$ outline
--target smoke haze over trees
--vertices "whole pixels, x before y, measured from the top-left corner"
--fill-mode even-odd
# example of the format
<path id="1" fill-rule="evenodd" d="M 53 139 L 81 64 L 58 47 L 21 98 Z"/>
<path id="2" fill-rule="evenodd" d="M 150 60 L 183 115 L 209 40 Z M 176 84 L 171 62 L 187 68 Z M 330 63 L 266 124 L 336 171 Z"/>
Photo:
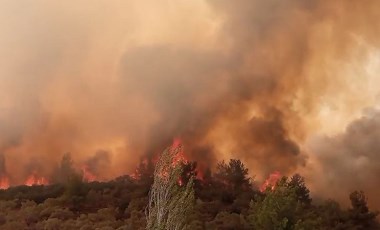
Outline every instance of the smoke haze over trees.
<path id="1" fill-rule="evenodd" d="M 6 177 L 11 185 L 23 185 L 30 176 L 49 178 L 62 182 L 61 177 L 70 171 L 60 162 L 64 153 L 70 153 L 73 161 L 72 168 L 82 171 L 87 181 L 111 179 L 126 173 L 132 174 L 141 160 L 153 158 L 176 137 L 180 137 L 185 145 L 188 158 L 197 161 L 197 167 L 204 169 L 216 169 L 220 161 L 238 157 L 253 172 L 256 180 L 264 181 L 271 172 L 278 171 L 285 175 L 300 173 L 307 179 L 311 192 L 326 198 L 340 199 L 354 190 L 363 190 L 368 195 L 370 207 L 380 208 L 380 200 L 376 193 L 380 186 L 378 157 L 380 86 L 380 2 L 375 0 L 352 1 L 298 0 L 281 1 L 263 0 L 125 1 L 21 1 L 3 0 L 0 11 L 0 182 Z M 223 219 L 227 213 L 221 213 L 218 218 Z"/>
<path id="2" fill-rule="evenodd" d="M 341 208 L 339 204 L 332 200 L 326 200 L 312 201 L 309 191 L 303 177 L 297 174 L 290 178 L 284 177 L 280 178 L 272 185 L 268 186 L 262 191 L 258 190 L 254 180 L 247 175 L 248 170 L 240 160 L 232 159 L 227 162 L 220 162 L 218 168 L 202 179 L 197 179 L 197 172 L 192 170 L 192 176 L 187 184 L 183 184 L 180 171 L 187 169 L 183 164 L 172 165 L 174 152 L 167 151 L 161 157 L 154 173 L 146 171 L 144 175 L 154 177 L 155 183 L 147 176 L 133 178 L 127 175 L 120 177 L 108 182 L 82 182 L 80 175 L 70 175 L 66 183 L 43 186 L 24 186 L 12 187 L 7 190 L 0 190 L 0 228 L 5 230 L 24 229 L 36 230 L 43 229 L 116 229 L 120 230 L 139 229 L 205 229 L 209 230 L 224 229 L 244 230 L 259 229 L 359 229 L 373 230 L 380 229 L 379 223 L 376 219 L 377 213 L 368 208 L 367 199 L 364 193 L 359 190 L 346 195 L 346 199 L 351 201 L 351 207 L 347 209 Z M 149 222 L 146 218 L 146 207 L 149 207 Z M 182 162 L 187 165 L 192 162 Z M 170 228 L 176 226 L 181 228 Z"/>

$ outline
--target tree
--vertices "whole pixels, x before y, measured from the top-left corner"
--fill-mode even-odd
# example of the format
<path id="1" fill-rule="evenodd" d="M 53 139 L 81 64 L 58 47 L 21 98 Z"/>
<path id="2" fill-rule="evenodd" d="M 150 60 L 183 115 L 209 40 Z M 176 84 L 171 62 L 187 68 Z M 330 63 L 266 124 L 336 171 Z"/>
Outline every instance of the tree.
<path id="1" fill-rule="evenodd" d="M 230 229 L 239 230 L 250 229 L 248 228 L 248 224 L 246 221 L 243 216 L 235 213 L 229 213 L 224 211 L 220 211 L 212 221 L 206 223 L 206 229 Z"/>
<path id="2" fill-rule="evenodd" d="M 196 172 L 197 166 L 197 162 L 181 162 L 182 172 L 180 177 L 181 183 L 182 183 L 186 184 L 192 177 L 195 183 L 196 182 L 197 182 L 196 178 L 197 174 L 197 170 Z"/>
<path id="3" fill-rule="evenodd" d="M 315 219 L 319 218 L 321 223 L 322 229 L 338 229 L 342 230 L 348 228 L 347 223 L 347 217 L 346 212 L 343 211 L 340 206 L 339 203 L 333 200 L 327 200 L 322 204 L 318 206 L 314 209 L 316 212 L 316 218 L 313 219 Z"/>
<path id="4" fill-rule="evenodd" d="M 139 165 L 136 169 L 135 173 L 134 174 L 135 179 L 141 183 L 144 184 L 151 186 L 152 182 L 153 184 L 153 179 L 154 167 L 153 163 L 151 159 L 144 159 L 140 161 Z"/>
<path id="5" fill-rule="evenodd" d="M 234 190 L 238 190 L 246 188 L 249 188 L 251 185 L 250 180 L 251 180 L 248 176 L 248 170 L 240 160 L 234 159 L 230 159 L 229 163 L 227 164 L 223 161 L 219 163 L 218 164 L 216 168 L 215 179 L 227 186 L 232 188 Z"/>
<path id="6" fill-rule="evenodd" d="M 351 223 L 356 227 L 355 229 L 372 229 L 379 228 L 380 226 L 376 224 L 378 223 L 376 221 L 376 217 L 379 213 L 371 212 L 369 209 L 367 205 L 367 200 L 363 191 L 355 191 L 350 194 L 350 198 L 352 207 L 349 211 L 349 215 Z"/>
<path id="7" fill-rule="evenodd" d="M 71 178 L 72 177 L 77 175 L 77 173 L 73 165 L 73 161 L 70 153 L 65 153 L 62 158 L 60 164 L 56 170 L 54 174 L 53 182 L 63 183 L 67 183 Z"/>
<path id="8" fill-rule="evenodd" d="M 308 188 L 306 187 L 305 182 L 303 177 L 298 174 L 296 174 L 291 177 L 289 183 L 288 181 L 288 185 L 292 188 L 294 188 L 298 201 L 299 201 L 303 204 L 308 205 L 310 205 L 312 200 L 310 197 L 310 192 Z"/>
<path id="9" fill-rule="evenodd" d="M 194 202 L 193 177 L 190 178 L 187 184 L 182 183 L 180 185 L 179 180 L 182 174 L 183 170 L 177 156 L 182 152 L 182 146 L 172 147 L 165 150 L 161 155 L 155 167 L 154 176 L 154 181 L 149 194 L 149 201 L 146 212 L 147 218 L 147 230 L 180 230 L 186 228 L 186 217 L 191 212 Z"/>
<path id="10" fill-rule="evenodd" d="M 251 202 L 251 206 L 250 211 L 249 220 L 254 229 L 292 229 L 296 221 L 295 217 L 297 208 L 297 196 L 294 188 L 289 187 L 287 184 L 287 178 L 283 177 L 277 184 L 275 189 L 271 190 L 266 190 L 264 198 L 257 196 L 256 200 Z"/>

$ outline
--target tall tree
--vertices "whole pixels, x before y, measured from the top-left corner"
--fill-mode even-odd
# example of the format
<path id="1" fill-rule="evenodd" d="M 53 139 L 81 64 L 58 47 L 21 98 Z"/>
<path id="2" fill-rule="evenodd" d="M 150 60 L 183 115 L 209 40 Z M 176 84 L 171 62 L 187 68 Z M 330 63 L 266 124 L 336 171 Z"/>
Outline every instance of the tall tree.
<path id="1" fill-rule="evenodd" d="M 215 176 L 216 180 L 222 183 L 226 186 L 230 187 L 235 190 L 250 187 L 251 183 L 251 180 L 248 175 L 248 170 L 240 160 L 234 159 L 230 159 L 229 163 L 228 164 L 223 161 L 217 164 Z"/>
<path id="2" fill-rule="evenodd" d="M 355 227 L 355 229 L 379 229 L 380 227 L 376 221 L 376 217 L 378 213 L 370 211 L 367 205 L 367 200 L 365 195 L 363 191 L 355 191 L 350 194 L 350 198 L 352 207 L 349 211 L 350 220 Z"/>
<path id="3" fill-rule="evenodd" d="M 56 169 L 53 176 L 53 180 L 54 182 L 63 183 L 68 183 L 71 179 L 73 177 L 78 177 L 78 172 L 76 172 L 75 168 L 74 170 L 73 161 L 70 153 L 65 153 L 62 158 L 60 164 Z"/>
<path id="4" fill-rule="evenodd" d="M 275 189 L 271 190 L 266 190 L 264 198 L 257 196 L 254 201 L 251 202 L 249 220 L 254 229 L 292 229 L 296 221 L 297 198 L 295 190 L 287 185 L 287 178 L 283 177 L 277 184 Z"/>
<path id="5" fill-rule="evenodd" d="M 138 181 L 144 184 L 146 184 L 150 186 L 153 182 L 154 166 L 152 159 L 148 159 L 148 158 L 141 161 L 134 174 L 134 178 Z"/>
<path id="6" fill-rule="evenodd" d="M 298 201 L 299 201 L 303 204 L 308 205 L 310 205 L 312 200 L 310 196 L 310 192 L 308 188 L 306 187 L 304 179 L 301 175 L 297 174 L 296 174 L 291 177 L 289 183 L 288 181 L 288 185 L 292 188 L 294 188 Z"/>
<path id="7" fill-rule="evenodd" d="M 186 223 L 187 217 L 192 210 L 194 203 L 193 176 L 189 180 L 186 184 L 179 181 L 183 172 L 183 168 L 181 162 L 178 162 L 178 156 L 182 151 L 182 146 L 172 147 L 165 150 L 161 155 L 155 167 L 154 176 L 154 181 L 149 196 L 149 203 L 146 211 L 147 219 L 147 230 L 181 230 L 186 228 Z"/>

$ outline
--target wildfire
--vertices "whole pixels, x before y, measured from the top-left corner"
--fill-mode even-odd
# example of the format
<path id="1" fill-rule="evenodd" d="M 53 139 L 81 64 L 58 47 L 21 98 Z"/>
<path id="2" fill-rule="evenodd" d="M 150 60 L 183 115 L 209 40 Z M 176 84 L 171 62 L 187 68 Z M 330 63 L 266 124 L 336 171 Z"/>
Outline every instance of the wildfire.
<path id="1" fill-rule="evenodd" d="M 49 182 L 46 178 L 41 176 L 42 177 L 38 177 L 36 174 L 37 173 L 32 173 L 26 180 L 24 184 L 27 186 L 40 185 L 48 185 L 49 183 Z"/>
<path id="2" fill-rule="evenodd" d="M 181 140 L 178 138 L 177 138 L 173 140 L 173 145 L 172 143 L 171 149 L 173 150 L 177 148 L 180 148 L 180 149 L 179 153 L 178 151 L 174 157 L 173 156 L 172 166 L 175 166 L 181 163 L 188 163 L 188 160 L 185 155 L 182 148 L 179 147 L 181 146 Z"/>
<path id="3" fill-rule="evenodd" d="M 199 168 L 198 166 L 196 173 L 197 171 L 196 176 L 196 178 L 201 181 L 204 181 L 204 172 L 203 171 L 199 169 Z"/>
<path id="4" fill-rule="evenodd" d="M 267 179 L 265 181 L 260 187 L 260 191 L 263 192 L 269 187 L 273 190 L 275 187 L 277 182 L 281 177 L 281 173 L 277 171 L 271 173 Z"/>
<path id="5" fill-rule="evenodd" d="M 168 151 L 171 151 L 172 159 L 169 167 L 163 168 L 161 174 L 160 172 L 160 177 L 165 178 L 169 175 L 167 171 L 171 168 L 174 168 L 182 163 L 186 167 L 191 163 L 188 159 L 181 146 L 181 139 L 177 138 L 174 138 L 171 146 Z M 151 163 L 154 169 L 160 158 L 160 154 L 155 154 L 150 158 L 143 158 L 139 165 L 136 169 L 130 176 L 136 180 L 140 179 L 143 170 L 152 170 L 148 168 Z M 197 180 L 203 180 L 204 174 L 202 170 L 197 166 L 196 169 L 190 169 L 195 170 Z M 195 171 L 190 171 L 192 172 L 187 172 L 188 175 L 182 175 L 177 181 L 179 186 L 183 186 L 186 182 L 183 177 L 183 176 L 187 177 Z M 144 173 L 150 173 L 149 171 Z"/>
<path id="6" fill-rule="evenodd" d="M 83 181 L 90 182 L 96 181 L 97 179 L 96 175 L 93 174 L 89 169 L 87 165 L 83 165 L 82 167 Z"/>
<path id="7" fill-rule="evenodd" d="M 0 189 L 4 189 L 4 190 L 9 188 L 10 184 L 9 186 L 9 178 L 7 176 L 3 175 L 4 176 L 0 176 Z"/>
<path id="8" fill-rule="evenodd" d="M 175 148 L 181 148 L 178 150 L 181 150 L 173 157 L 172 166 L 173 167 L 181 163 L 188 163 L 188 161 L 185 156 L 182 148 L 179 147 L 181 147 L 181 141 L 179 138 L 175 138 L 171 147 L 172 150 L 177 149 Z M 183 178 L 180 177 L 178 180 L 178 182 L 179 186 L 183 186 L 184 182 L 183 183 Z"/>

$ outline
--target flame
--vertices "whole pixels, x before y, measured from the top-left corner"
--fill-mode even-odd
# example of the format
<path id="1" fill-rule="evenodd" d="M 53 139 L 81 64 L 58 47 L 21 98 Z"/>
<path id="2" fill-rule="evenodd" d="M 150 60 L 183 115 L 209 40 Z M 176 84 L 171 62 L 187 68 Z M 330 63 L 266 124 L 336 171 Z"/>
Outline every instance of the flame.
<path id="1" fill-rule="evenodd" d="M 182 148 L 181 149 L 182 142 L 180 138 L 174 138 L 172 144 L 169 149 L 169 151 L 176 151 L 174 156 L 173 157 L 171 162 L 170 167 L 166 168 L 161 172 L 159 176 L 163 178 L 167 178 L 168 174 L 169 173 L 164 170 L 169 170 L 170 168 L 174 168 L 180 164 L 186 164 L 190 163 Z M 159 160 L 160 156 L 160 154 L 155 154 L 150 158 L 143 158 L 141 162 L 140 161 L 140 166 L 137 168 L 135 170 L 131 175 L 130 173 L 130 177 L 137 180 L 141 178 L 140 177 L 139 167 L 146 167 L 149 163 L 156 165 Z M 204 178 L 204 174 L 202 170 L 201 170 L 198 165 L 196 169 L 195 168 L 196 174 L 196 178 L 203 181 Z M 183 178 L 180 177 L 177 182 L 179 186 L 183 186 L 184 182 Z"/>
<path id="2" fill-rule="evenodd" d="M 27 186 L 40 185 L 48 185 L 49 183 L 49 181 L 44 177 L 39 177 L 35 174 L 37 173 L 32 173 L 26 180 L 24 184 Z"/>
<path id="3" fill-rule="evenodd" d="M 9 182 L 9 178 L 7 176 L 3 175 L 4 176 L 0 176 L 0 189 L 4 189 L 2 190 L 8 189 L 10 185 Z"/>
<path id="4" fill-rule="evenodd" d="M 95 176 L 89 169 L 87 165 L 83 165 L 82 167 L 83 181 L 88 182 L 98 181 L 97 180 L 96 174 Z"/>
<path id="5" fill-rule="evenodd" d="M 200 167 L 197 167 L 196 172 L 196 176 L 197 180 L 204 181 L 204 172 L 203 171 L 198 168 Z"/>
<path id="6" fill-rule="evenodd" d="M 274 172 L 269 175 L 269 176 L 261 186 L 260 189 L 261 192 L 263 192 L 269 187 L 273 190 L 275 187 L 277 183 L 277 182 L 281 177 L 281 173 L 277 171 Z"/>
<path id="7" fill-rule="evenodd" d="M 141 179 L 141 170 L 143 170 L 147 168 L 149 163 L 147 162 L 149 161 L 147 157 L 145 157 L 141 160 L 140 164 L 130 176 L 132 179 L 137 180 Z"/>
<path id="8" fill-rule="evenodd" d="M 188 163 L 188 160 L 184 153 L 183 149 L 181 148 L 182 142 L 180 138 L 174 138 L 171 148 L 171 150 L 176 150 L 174 149 L 180 148 L 180 150 L 177 154 L 173 157 L 172 166 L 175 166 L 181 163 Z"/>
<path id="9" fill-rule="evenodd" d="M 179 138 L 175 138 L 173 141 L 172 145 L 170 146 L 169 151 L 174 154 L 172 160 L 169 167 L 165 166 L 160 173 L 159 176 L 160 177 L 166 180 L 168 180 L 169 176 L 169 171 L 177 166 L 182 163 L 186 163 L 188 162 L 183 152 L 183 150 L 181 147 L 181 141 Z M 177 181 L 178 185 L 181 186 L 184 184 L 182 179 L 180 176 Z M 154 159 L 157 157 L 153 158 L 153 163 L 155 164 L 158 162 Z M 158 161 L 158 156 L 157 159 Z"/>

